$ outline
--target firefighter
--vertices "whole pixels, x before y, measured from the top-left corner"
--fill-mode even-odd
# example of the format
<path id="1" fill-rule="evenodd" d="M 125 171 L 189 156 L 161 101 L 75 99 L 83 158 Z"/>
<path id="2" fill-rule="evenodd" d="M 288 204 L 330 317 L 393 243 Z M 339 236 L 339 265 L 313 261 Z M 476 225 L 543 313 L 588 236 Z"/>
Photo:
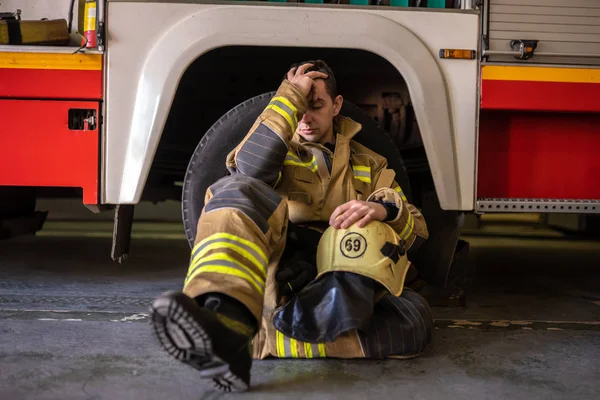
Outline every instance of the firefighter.
<path id="1" fill-rule="evenodd" d="M 420 245 L 429 236 L 423 216 L 405 197 L 385 159 L 352 139 L 362 128 L 357 122 L 339 115 L 344 100 L 337 92 L 334 74 L 324 62 L 317 60 L 295 65 L 290 69 L 270 103 L 257 119 L 244 139 L 226 158 L 229 175 L 214 183 L 207 191 L 183 292 L 167 292 L 157 298 L 151 307 L 154 332 L 165 350 L 177 359 L 199 370 L 202 378 L 211 379 L 217 387 L 227 391 L 243 391 L 249 387 L 252 359 L 272 356 L 298 358 L 407 358 L 419 355 L 430 341 L 433 322 L 430 309 L 423 297 L 403 285 L 409 264 L 405 251 Z"/>

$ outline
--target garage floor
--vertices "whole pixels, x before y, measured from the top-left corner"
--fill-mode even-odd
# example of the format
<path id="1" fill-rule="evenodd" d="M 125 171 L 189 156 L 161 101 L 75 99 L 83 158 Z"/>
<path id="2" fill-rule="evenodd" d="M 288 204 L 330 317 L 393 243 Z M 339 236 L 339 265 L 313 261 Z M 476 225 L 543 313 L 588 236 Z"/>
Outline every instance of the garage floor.
<path id="1" fill-rule="evenodd" d="M 168 358 L 152 338 L 146 310 L 153 297 L 166 290 L 181 288 L 189 252 L 178 224 L 136 224 L 131 259 L 122 265 L 110 261 L 110 224 L 98 222 L 84 224 L 50 222 L 40 237 L 0 241 L 0 399 L 27 399 L 209 399 L 237 397 L 262 399 L 391 398 L 414 399 L 600 399 L 600 242 L 568 239 L 559 234 L 531 230 L 531 226 L 512 226 L 495 235 L 493 230 L 472 231 L 464 238 L 471 243 L 471 272 L 475 274 L 468 291 L 467 308 L 435 308 L 436 328 L 433 344 L 423 356 L 409 361 L 274 360 L 256 361 L 253 366 L 252 391 L 238 396 L 213 391 L 198 380 L 195 371 Z"/>

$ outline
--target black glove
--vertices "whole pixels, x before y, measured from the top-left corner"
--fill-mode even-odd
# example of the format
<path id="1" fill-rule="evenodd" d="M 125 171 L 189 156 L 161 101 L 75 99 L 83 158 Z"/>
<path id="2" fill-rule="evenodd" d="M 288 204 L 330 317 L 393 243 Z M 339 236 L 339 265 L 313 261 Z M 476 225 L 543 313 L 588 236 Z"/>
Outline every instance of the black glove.
<path id="1" fill-rule="evenodd" d="M 312 229 L 298 226 L 290 222 L 288 226 L 286 246 L 276 273 L 275 278 L 279 285 L 279 293 L 284 296 L 290 296 L 301 291 L 307 284 L 314 280 L 317 274 L 316 263 L 316 253 L 321 233 Z"/>
<path id="2" fill-rule="evenodd" d="M 281 262 L 275 275 L 275 279 L 279 285 L 279 293 L 283 296 L 290 296 L 301 291 L 304 287 L 314 280 L 317 275 L 316 263 L 308 262 L 306 253 L 300 252 L 295 252 L 294 254 Z"/>

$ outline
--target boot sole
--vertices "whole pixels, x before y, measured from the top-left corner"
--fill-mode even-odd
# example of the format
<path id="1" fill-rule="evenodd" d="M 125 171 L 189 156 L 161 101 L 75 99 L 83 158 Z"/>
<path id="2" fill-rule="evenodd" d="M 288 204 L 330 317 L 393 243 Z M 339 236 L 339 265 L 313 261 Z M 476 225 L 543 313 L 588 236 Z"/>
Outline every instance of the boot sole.
<path id="1" fill-rule="evenodd" d="M 229 365 L 214 353 L 211 340 L 202 324 L 188 312 L 183 304 L 179 303 L 176 298 L 168 296 L 162 296 L 155 300 L 151 308 L 151 320 L 154 332 L 160 343 L 169 355 L 182 362 L 200 371 L 200 376 L 204 379 L 211 379 L 217 389 L 228 392 L 241 392 L 248 390 L 248 384 L 242 379 L 231 371 Z"/>

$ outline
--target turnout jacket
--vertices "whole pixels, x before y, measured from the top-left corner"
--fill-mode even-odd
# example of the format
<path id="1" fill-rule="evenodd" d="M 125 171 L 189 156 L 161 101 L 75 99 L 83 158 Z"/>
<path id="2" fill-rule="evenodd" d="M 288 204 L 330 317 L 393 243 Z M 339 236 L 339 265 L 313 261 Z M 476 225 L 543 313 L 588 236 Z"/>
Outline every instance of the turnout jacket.
<path id="1" fill-rule="evenodd" d="M 362 129 L 361 124 L 341 116 L 333 152 L 323 145 L 306 141 L 296 133 L 297 124 L 307 109 L 307 98 L 291 82 L 284 80 L 270 103 L 258 118 L 245 138 L 227 157 L 226 165 L 231 174 L 241 174 L 261 180 L 273 188 L 287 202 L 290 222 L 315 228 L 322 231 L 326 228 L 331 214 L 340 205 L 352 200 L 376 201 L 395 206 L 399 210 L 394 219 L 386 221 L 405 242 L 406 249 L 417 246 L 429 237 L 425 221 L 418 209 L 408 202 L 401 188 L 395 180 L 395 172 L 387 167 L 387 159 L 351 139 Z M 210 189 L 207 194 L 207 202 L 211 196 Z"/>

